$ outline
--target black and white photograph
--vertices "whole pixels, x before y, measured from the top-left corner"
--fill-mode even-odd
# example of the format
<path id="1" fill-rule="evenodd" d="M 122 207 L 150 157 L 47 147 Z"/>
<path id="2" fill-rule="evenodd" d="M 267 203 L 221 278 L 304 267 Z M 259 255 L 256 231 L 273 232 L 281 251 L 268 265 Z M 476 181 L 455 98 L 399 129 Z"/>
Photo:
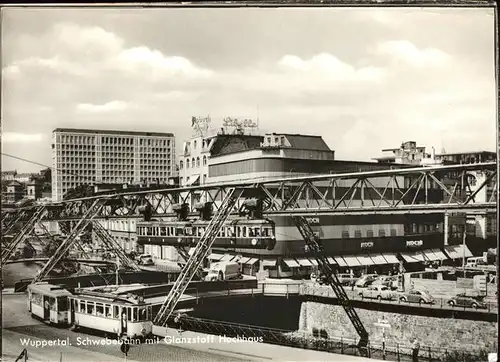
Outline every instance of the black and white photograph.
<path id="1" fill-rule="evenodd" d="M 1 8 L 1 324 L 1 362 L 323 361 L 496 362 L 498 347 L 498 152 L 499 148 L 497 7 L 494 1 L 416 2 L 402 3 L 366 0 L 354 2 L 284 0 L 280 2 L 172 2 L 136 4 L 6 5 Z"/>

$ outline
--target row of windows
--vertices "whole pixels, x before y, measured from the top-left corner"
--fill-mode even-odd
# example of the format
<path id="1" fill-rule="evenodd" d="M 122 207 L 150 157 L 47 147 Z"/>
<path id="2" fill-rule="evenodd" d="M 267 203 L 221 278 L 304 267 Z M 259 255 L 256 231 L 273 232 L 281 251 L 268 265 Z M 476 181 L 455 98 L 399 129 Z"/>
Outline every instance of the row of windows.
<path id="1" fill-rule="evenodd" d="M 167 237 L 190 236 L 201 237 L 205 231 L 206 227 L 196 226 L 192 226 L 184 227 L 180 226 L 176 227 L 158 227 L 160 226 L 152 227 L 137 226 L 137 236 L 163 236 Z M 222 227 L 218 234 L 218 237 L 273 237 L 274 234 L 272 225 L 261 225 L 259 226 L 253 226 L 249 227 L 245 226 L 226 226 Z"/>
<path id="2" fill-rule="evenodd" d="M 191 167 L 200 167 L 200 157 L 196 157 L 195 159 L 194 156 L 191 160 L 191 164 L 189 158 L 186 158 L 185 162 L 186 168 L 186 169 Z M 207 156 L 203 156 L 203 166 L 207 165 L 207 160 L 208 160 Z M 184 165 L 184 163 L 181 159 L 179 167 L 181 169 L 183 169 Z"/>
<path id="3" fill-rule="evenodd" d="M 95 150 L 96 146 L 95 145 L 91 145 L 71 144 L 61 144 L 63 145 L 59 145 L 62 150 Z"/>
<path id="4" fill-rule="evenodd" d="M 91 301 L 87 301 L 74 299 L 75 312 L 113 319 L 122 319 L 122 316 L 126 316 L 126 320 L 132 322 L 149 321 L 152 317 L 152 306 L 141 306 L 127 307 L 116 305 Z"/>

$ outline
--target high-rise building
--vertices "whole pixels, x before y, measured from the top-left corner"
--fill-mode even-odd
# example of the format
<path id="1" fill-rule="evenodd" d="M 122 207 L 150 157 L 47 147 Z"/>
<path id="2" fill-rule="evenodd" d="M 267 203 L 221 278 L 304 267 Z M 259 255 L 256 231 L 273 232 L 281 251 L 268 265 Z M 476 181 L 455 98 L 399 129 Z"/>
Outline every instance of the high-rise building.
<path id="1" fill-rule="evenodd" d="M 176 170 L 175 157 L 175 139 L 172 133 L 141 132 L 58 128 L 53 131 L 53 157 L 52 188 L 53 200 L 58 201 L 62 199 L 64 194 L 69 190 L 83 184 L 108 183 L 122 183 L 134 184 L 159 182 L 160 183 L 168 183 L 168 178 L 174 175 Z"/>

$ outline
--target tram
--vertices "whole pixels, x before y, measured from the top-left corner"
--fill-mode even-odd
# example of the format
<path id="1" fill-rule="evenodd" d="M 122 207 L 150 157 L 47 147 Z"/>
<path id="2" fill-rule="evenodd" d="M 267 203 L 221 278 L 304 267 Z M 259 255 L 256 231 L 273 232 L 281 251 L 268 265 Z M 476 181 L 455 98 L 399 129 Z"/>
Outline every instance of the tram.
<path id="1" fill-rule="evenodd" d="M 74 295 L 70 297 L 70 311 L 69 322 L 76 328 L 82 328 L 101 331 L 122 337 L 126 337 L 136 339 L 143 339 L 152 334 L 152 306 L 145 303 L 142 297 L 134 296 L 125 297 L 111 296 L 89 291 L 80 291 L 76 290 Z"/>
<path id="2" fill-rule="evenodd" d="M 68 311 L 69 299 L 72 295 L 69 291 L 59 286 L 52 285 L 45 282 L 30 284 L 27 289 L 28 291 L 28 310 L 32 316 L 42 320 L 47 324 L 64 325 L 69 325 L 69 315 Z"/>
<path id="3" fill-rule="evenodd" d="M 76 329 L 81 328 L 109 333 L 124 338 L 143 339 L 152 334 L 153 304 L 145 303 L 143 297 L 131 294 L 123 296 L 97 292 L 81 289 L 77 289 L 72 293 L 62 287 L 42 282 L 28 285 L 28 310 L 34 318 L 41 319 L 48 324 L 64 327 L 70 326 Z"/>

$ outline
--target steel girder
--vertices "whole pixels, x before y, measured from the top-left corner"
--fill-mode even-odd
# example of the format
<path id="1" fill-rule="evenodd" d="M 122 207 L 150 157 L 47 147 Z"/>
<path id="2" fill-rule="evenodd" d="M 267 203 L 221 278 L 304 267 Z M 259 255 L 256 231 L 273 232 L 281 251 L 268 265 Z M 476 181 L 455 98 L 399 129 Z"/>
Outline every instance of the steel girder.
<path id="1" fill-rule="evenodd" d="M 120 218 L 141 218 L 140 207 L 147 206 L 151 209 L 153 218 L 175 217 L 172 206 L 178 203 L 192 203 L 196 201 L 213 202 L 215 212 L 229 189 L 236 187 L 253 188 L 264 200 L 266 215 L 279 214 L 302 215 L 350 213 L 355 214 L 428 212 L 441 213 L 446 211 L 467 212 L 496 212 L 496 201 L 498 197 L 496 190 L 496 163 L 427 167 L 325 175 L 264 180 L 256 182 L 251 181 L 204 185 L 195 187 L 159 189 L 134 192 L 122 192 L 108 195 L 69 200 L 53 204 L 45 220 L 78 220 L 89 208 L 96 199 L 104 200 L 105 204 L 96 217 L 97 219 Z M 471 173 L 480 173 L 485 175 L 484 180 L 472 186 L 469 181 Z M 486 188 L 493 190 L 486 199 L 480 195 Z M 17 209 L 21 212 L 27 209 Z"/>

